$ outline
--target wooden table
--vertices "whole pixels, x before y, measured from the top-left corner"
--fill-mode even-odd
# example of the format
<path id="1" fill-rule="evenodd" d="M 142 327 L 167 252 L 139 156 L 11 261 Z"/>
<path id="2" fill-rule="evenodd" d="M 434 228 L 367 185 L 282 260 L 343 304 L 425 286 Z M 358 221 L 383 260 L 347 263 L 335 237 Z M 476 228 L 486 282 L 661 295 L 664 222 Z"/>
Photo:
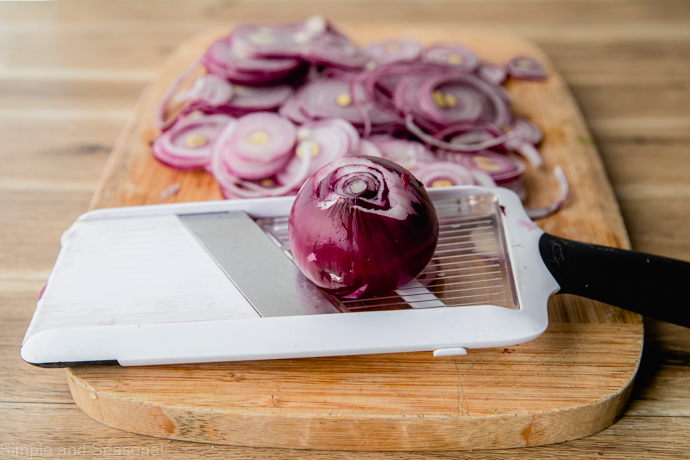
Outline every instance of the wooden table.
<path id="1" fill-rule="evenodd" d="M 683 1 L 498 1 L 384 2 L 332 1 L 323 3 L 296 1 L 99 2 L 1 3 L 0 8 L 0 357 L 5 371 L 0 379 L 0 458 L 42 457 L 55 458 L 140 458 L 162 452 L 166 458 L 324 458 L 390 459 L 455 458 L 679 458 L 690 455 L 690 331 L 654 320 L 645 322 L 645 349 L 632 400 L 623 418 L 609 429 L 588 438 L 545 447 L 479 452 L 330 452 L 243 448 L 162 440 L 114 430 L 91 420 L 73 404 L 63 371 L 32 368 L 19 359 L 19 346 L 35 306 L 37 295 L 46 280 L 59 248 L 60 233 L 87 207 L 117 135 L 132 112 L 136 100 L 161 63 L 177 45 L 197 33 L 233 22 L 297 20 L 317 11 L 337 22 L 437 23 L 515 33 L 533 40 L 546 51 L 569 83 L 594 134 L 623 212 L 634 249 L 690 260 L 690 130 L 690 3 Z"/>

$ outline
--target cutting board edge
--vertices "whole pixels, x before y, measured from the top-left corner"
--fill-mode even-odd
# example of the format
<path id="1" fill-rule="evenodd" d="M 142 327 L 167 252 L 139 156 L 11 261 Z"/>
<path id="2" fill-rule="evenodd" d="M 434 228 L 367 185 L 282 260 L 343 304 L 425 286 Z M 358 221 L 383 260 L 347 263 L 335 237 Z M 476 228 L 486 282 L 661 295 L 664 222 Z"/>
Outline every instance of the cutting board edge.
<path id="1" fill-rule="evenodd" d="M 513 448 L 547 445 L 586 437 L 598 433 L 615 423 L 624 413 L 631 395 L 635 375 L 617 392 L 594 403 L 561 411 L 547 411 L 539 413 L 516 413 L 487 416 L 464 416 L 451 418 L 452 424 L 444 417 L 398 417 L 398 423 L 391 426 L 389 418 L 383 431 L 376 417 L 292 417 L 292 425 L 301 426 L 300 432 L 286 432 L 277 437 L 264 438 L 253 435 L 263 427 L 280 425 L 286 420 L 281 416 L 265 416 L 252 418 L 241 414 L 229 414 L 215 407 L 209 407 L 201 410 L 182 406 L 166 406 L 125 398 L 119 398 L 94 389 L 67 369 L 69 389 L 78 407 L 87 415 L 96 421 L 110 427 L 147 436 L 184 441 L 261 448 L 282 448 L 333 451 L 438 451 Z M 334 435 L 334 433 L 346 433 L 352 431 L 373 434 L 372 439 Z M 318 428 L 305 438 L 304 430 L 310 430 L 315 424 Z M 429 436 L 436 427 L 444 436 Z M 583 415 L 592 423 L 578 424 Z M 440 426 L 429 427 L 432 422 Z M 416 431 L 418 435 L 408 436 Z"/>

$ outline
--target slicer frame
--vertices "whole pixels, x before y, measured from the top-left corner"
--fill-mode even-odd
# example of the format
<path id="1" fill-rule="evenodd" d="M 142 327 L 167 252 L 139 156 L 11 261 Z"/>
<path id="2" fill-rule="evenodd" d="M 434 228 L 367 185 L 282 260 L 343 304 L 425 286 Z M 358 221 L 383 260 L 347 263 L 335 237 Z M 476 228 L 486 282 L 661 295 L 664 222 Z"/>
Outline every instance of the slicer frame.
<path id="1" fill-rule="evenodd" d="M 102 209 L 83 214 L 63 235 L 61 251 L 23 342 L 21 356 L 29 363 L 44 366 L 63 366 L 96 362 L 115 362 L 125 366 L 293 358 L 363 354 L 432 351 L 437 355 L 461 354 L 467 349 L 514 345 L 534 339 L 544 332 L 548 324 L 547 303 L 549 296 L 558 290 L 558 286 L 541 259 L 537 243 L 543 232 L 527 216 L 517 195 L 505 188 L 450 187 L 428 190 L 433 202 L 438 202 L 486 194 L 495 195 L 501 214 L 505 249 L 510 262 L 518 309 L 494 305 L 471 305 L 456 307 L 417 308 L 308 315 L 261 317 L 248 310 L 244 316 L 223 319 L 214 317 L 215 310 L 209 308 L 207 317 L 188 317 L 179 316 L 181 310 L 199 308 L 199 305 L 169 305 L 153 318 L 143 316 L 140 321 L 120 322 L 114 310 L 112 320 L 74 325 L 69 322 L 70 299 L 78 295 L 74 289 L 65 291 L 64 286 L 78 286 L 78 280 L 64 278 L 68 270 L 88 264 L 110 263 L 92 252 L 82 250 L 75 259 L 75 249 L 87 227 L 102 226 L 108 228 L 119 223 L 126 227 L 141 222 L 156 224 L 156 219 L 169 224 L 179 215 L 243 211 L 255 219 L 288 216 L 294 197 L 203 202 Z M 219 300 L 215 308 L 223 308 L 222 302 L 242 303 L 243 297 L 232 294 L 226 301 L 223 292 L 206 294 Z M 58 320 L 48 314 L 58 301 L 66 315 Z M 207 270 L 214 277 L 213 270 L 199 255 L 199 270 Z M 110 299 L 114 309 L 119 309 L 117 299 Z M 177 317 L 166 317 L 166 312 L 176 311 Z M 190 247 L 190 258 L 197 257 L 195 250 Z M 99 298 L 91 296 L 88 301 L 97 303 Z M 152 272 L 143 267 L 142 276 Z M 167 274 L 153 273 L 159 279 Z M 100 291 L 97 284 L 90 289 Z"/>

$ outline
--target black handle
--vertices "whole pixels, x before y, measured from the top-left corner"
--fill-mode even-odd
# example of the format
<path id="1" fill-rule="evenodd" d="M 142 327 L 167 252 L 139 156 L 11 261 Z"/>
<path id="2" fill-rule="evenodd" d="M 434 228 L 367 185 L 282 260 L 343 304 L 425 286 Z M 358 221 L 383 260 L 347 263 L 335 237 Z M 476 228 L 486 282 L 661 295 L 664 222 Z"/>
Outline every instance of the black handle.
<path id="1" fill-rule="evenodd" d="M 620 307 L 650 317 L 684 326 L 690 328 L 690 263 L 648 254 L 578 242 L 544 234 L 539 240 L 539 247 L 542 258 L 561 288 L 560 293 L 574 294 Z"/>

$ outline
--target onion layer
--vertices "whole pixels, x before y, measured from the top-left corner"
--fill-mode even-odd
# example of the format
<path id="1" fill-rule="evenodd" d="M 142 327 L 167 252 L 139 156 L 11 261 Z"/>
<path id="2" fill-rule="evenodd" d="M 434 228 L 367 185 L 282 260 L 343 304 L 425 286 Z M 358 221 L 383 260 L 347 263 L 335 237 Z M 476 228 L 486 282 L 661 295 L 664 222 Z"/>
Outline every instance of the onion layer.
<path id="1" fill-rule="evenodd" d="M 219 114 L 210 116 L 181 118 L 168 130 L 161 135 L 153 144 L 152 149 L 154 157 L 166 165 L 179 169 L 193 169 L 207 167 L 211 161 L 212 147 L 219 134 L 233 119 L 228 116 Z"/>
<path id="2" fill-rule="evenodd" d="M 289 159 L 296 141 L 296 130 L 293 124 L 276 114 L 268 112 L 255 112 L 238 119 L 236 125 L 230 129 L 226 129 L 219 137 L 214 147 L 219 153 L 227 170 L 239 178 L 252 180 L 268 178 L 282 169 Z"/>
<path id="3" fill-rule="evenodd" d="M 420 182 L 405 169 L 385 159 L 372 157 L 347 157 L 327 164 L 307 181 L 298 194 L 289 216 L 289 238 L 295 261 L 307 278 L 327 292 L 347 298 L 367 297 L 389 292 L 411 281 L 430 261 L 438 241 L 438 222 L 434 207 Z"/>

